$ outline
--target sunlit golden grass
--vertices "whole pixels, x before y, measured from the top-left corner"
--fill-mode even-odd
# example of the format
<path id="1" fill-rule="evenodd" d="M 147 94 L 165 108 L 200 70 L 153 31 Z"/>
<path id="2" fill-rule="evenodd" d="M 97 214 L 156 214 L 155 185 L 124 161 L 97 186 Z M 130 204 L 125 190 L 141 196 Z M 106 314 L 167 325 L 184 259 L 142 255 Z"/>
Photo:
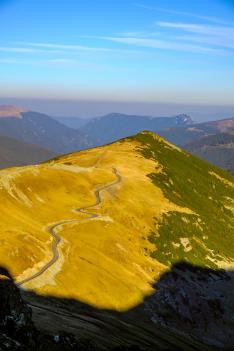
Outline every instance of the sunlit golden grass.
<path id="1" fill-rule="evenodd" d="M 156 170 L 163 171 L 161 166 L 154 161 L 144 158 L 137 150 L 140 145 L 132 141 L 124 141 L 94 149 L 68 155 L 41 165 L 9 169 L 0 172 L 0 209 L 2 216 L 0 227 L 0 263 L 6 266 L 19 282 L 36 272 L 51 259 L 51 236 L 48 232 L 48 226 L 64 220 L 80 219 L 80 222 L 68 223 L 56 229 L 62 240 L 59 245 L 60 259 L 39 277 L 25 284 L 24 288 L 33 289 L 40 293 L 75 298 L 101 308 L 109 308 L 119 310 L 126 310 L 140 302 L 146 296 L 152 292 L 151 284 L 166 267 L 150 256 L 155 247 L 149 242 L 148 237 L 151 230 L 155 230 L 155 219 L 170 211 L 193 213 L 190 209 L 177 206 L 165 198 L 160 188 L 155 186 L 147 175 Z M 101 204 L 87 210 L 100 216 L 89 221 L 89 214 L 77 213 L 73 209 L 95 204 L 94 190 L 101 186 L 116 181 L 112 168 L 115 167 L 122 178 L 122 182 L 101 192 Z"/>

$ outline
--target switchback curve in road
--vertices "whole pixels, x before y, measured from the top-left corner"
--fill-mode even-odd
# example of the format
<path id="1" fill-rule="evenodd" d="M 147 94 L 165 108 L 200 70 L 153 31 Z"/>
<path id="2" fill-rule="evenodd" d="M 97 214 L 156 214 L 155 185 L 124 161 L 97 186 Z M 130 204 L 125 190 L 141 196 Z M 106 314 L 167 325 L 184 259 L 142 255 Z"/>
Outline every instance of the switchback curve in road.
<path id="1" fill-rule="evenodd" d="M 79 219 L 64 220 L 57 222 L 52 225 L 47 227 L 47 231 L 52 237 L 51 249 L 52 253 L 52 258 L 37 272 L 31 276 L 17 283 L 17 286 L 21 286 L 39 277 L 55 264 L 58 260 L 60 256 L 58 246 L 61 241 L 61 237 L 58 235 L 57 230 L 60 227 L 66 224 L 74 223 L 78 223 L 85 220 L 89 220 L 100 217 L 102 216 L 96 213 L 88 212 L 87 210 L 94 207 L 98 205 L 102 202 L 101 196 L 101 192 L 110 188 L 122 182 L 122 178 L 118 172 L 116 168 L 112 168 L 112 171 L 116 178 L 114 182 L 104 185 L 100 187 L 94 191 L 95 199 L 95 203 L 93 204 L 78 208 L 73 211 L 88 215 L 90 217 L 83 219 L 79 220 Z"/>

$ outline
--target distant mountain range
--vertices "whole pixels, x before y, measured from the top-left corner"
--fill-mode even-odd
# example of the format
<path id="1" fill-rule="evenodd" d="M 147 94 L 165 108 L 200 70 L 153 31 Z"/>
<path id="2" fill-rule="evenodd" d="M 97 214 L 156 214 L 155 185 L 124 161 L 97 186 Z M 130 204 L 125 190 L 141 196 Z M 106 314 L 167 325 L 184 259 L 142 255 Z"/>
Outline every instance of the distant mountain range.
<path id="1" fill-rule="evenodd" d="M 195 155 L 215 165 L 227 170 L 234 175 L 234 135 L 232 134 L 234 130 L 234 118 L 201 123 L 179 128 L 170 128 L 165 130 L 161 130 L 159 134 L 171 142 L 185 149 Z"/>
<path id="2" fill-rule="evenodd" d="M 227 170 L 234 175 L 234 134 L 228 133 L 219 133 L 219 134 L 207 136 L 203 138 L 196 141 L 190 143 L 184 146 L 185 149 L 193 154 L 218 166 Z"/>
<path id="3" fill-rule="evenodd" d="M 183 127 L 179 129 L 177 128 L 171 128 L 164 130 L 160 131 L 160 135 L 176 145 L 183 146 L 194 141 L 210 135 L 214 135 L 220 133 L 229 132 L 234 130 L 234 118 L 229 118 L 231 119 L 226 119 L 208 122 L 199 123 Z"/>
<path id="4" fill-rule="evenodd" d="M 171 117 L 157 117 L 130 115 L 116 113 L 112 113 L 104 116 L 91 119 L 85 119 L 73 117 L 51 117 L 44 114 L 26 110 L 15 106 L 0 106 L 0 135 L 10 137 L 31 145 L 27 146 L 28 150 L 32 148 L 29 158 L 25 157 L 25 152 L 22 152 L 23 148 L 18 147 L 14 157 L 9 156 L 13 154 L 9 148 L 7 163 L 2 160 L 2 166 L 12 166 L 20 164 L 25 164 L 25 162 L 34 163 L 44 158 L 38 148 L 38 154 L 32 144 L 37 145 L 45 149 L 44 154 L 46 159 L 48 151 L 51 150 L 51 155 L 66 153 L 103 145 L 114 141 L 137 133 L 146 130 L 155 132 L 169 141 L 208 161 L 233 173 L 233 169 L 234 159 L 233 155 L 234 151 L 232 130 L 234 132 L 234 118 L 222 120 L 200 123 L 194 123 L 190 116 L 184 114 Z M 3 141 L 4 145 L 10 145 Z"/>
<path id="5" fill-rule="evenodd" d="M 194 123 L 190 117 L 186 115 L 180 115 L 173 117 L 163 117 L 159 118 L 146 116 L 132 116 L 113 113 L 108 115 L 90 120 L 79 129 L 80 131 L 94 140 L 95 145 L 101 145 L 112 142 L 116 140 L 136 133 L 143 130 L 149 130 L 157 133 L 169 141 L 210 162 L 233 173 L 234 169 L 234 152 L 233 135 L 229 134 L 234 130 L 234 118 L 222 120 L 200 123 Z"/>
<path id="6" fill-rule="evenodd" d="M 12 106 L 3 106 L 0 110 L 0 135 L 11 137 L 29 143 L 33 143 L 51 150 L 57 153 L 64 153 L 87 148 L 93 146 L 93 142 L 85 135 L 81 131 L 70 128 L 60 123 L 47 115 L 35 112 L 22 110 Z"/>
<path id="7" fill-rule="evenodd" d="M 61 154 L 84 149 L 104 144 L 135 133 L 143 129 L 160 129 L 166 127 L 170 127 L 179 126 L 187 124 L 190 118 L 184 115 L 170 118 L 156 118 L 115 114 L 111 114 L 100 118 L 96 118 L 91 120 L 71 117 L 63 117 L 53 118 L 47 115 L 14 106 L 0 106 L 0 134 L 2 153 L 0 148 L 0 167 L 8 167 L 36 163 L 50 158 L 56 154 Z M 2 137 L 7 137 L 13 139 L 7 139 Z"/>
<path id="8" fill-rule="evenodd" d="M 121 138 L 127 137 L 142 131 L 147 130 L 157 132 L 166 128 L 181 127 L 193 124 L 191 117 L 184 115 L 180 115 L 172 117 L 152 117 L 146 116 L 128 115 L 115 113 L 111 113 L 102 117 L 98 117 L 91 120 L 82 127 L 79 128 L 80 131 L 94 140 L 95 145 L 101 145 L 112 142 Z"/>

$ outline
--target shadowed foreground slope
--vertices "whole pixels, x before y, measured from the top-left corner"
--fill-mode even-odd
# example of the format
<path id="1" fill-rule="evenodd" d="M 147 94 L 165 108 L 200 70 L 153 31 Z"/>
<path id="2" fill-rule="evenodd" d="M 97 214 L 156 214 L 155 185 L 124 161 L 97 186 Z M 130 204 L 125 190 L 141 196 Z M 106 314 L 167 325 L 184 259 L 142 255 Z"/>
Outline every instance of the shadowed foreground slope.
<path id="1" fill-rule="evenodd" d="M 138 350 L 173 351 L 179 350 L 190 351 L 232 350 L 234 346 L 233 326 L 234 320 L 232 315 L 234 300 L 234 273 L 221 270 L 206 269 L 185 263 L 178 263 L 172 267 L 170 271 L 162 275 L 159 281 L 154 284 L 155 292 L 136 307 L 126 312 L 120 312 L 98 309 L 75 300 L 41 296 L 29 291 L 20 291 L 23 297 L 22 301 L 18 288 L 14 284 L 9 274 L 6 270 L 1 269 L 0 290 L 0 305 L 1 309 L 0 320 L 0 350 L 58 351 L 99 350 Z"/>

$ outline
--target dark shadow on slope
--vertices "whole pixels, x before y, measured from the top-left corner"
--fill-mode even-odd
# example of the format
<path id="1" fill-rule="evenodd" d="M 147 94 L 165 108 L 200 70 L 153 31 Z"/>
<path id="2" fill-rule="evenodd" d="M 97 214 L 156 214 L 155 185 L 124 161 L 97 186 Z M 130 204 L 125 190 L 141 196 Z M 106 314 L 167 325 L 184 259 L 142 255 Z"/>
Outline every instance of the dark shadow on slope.
<path id="1" fill-rule="evenodd" d="M 4 313 L 9 316 L 13 309 L 13 317 L 6 319 L 11 321 L 7 336 L 17 340 L 14 329 L 23 326 L 19 321 L 20 315 L 25 314 L 26 327 L 20 332 L 25 339 L 25 330 L 29 332 L 31 346 L 30 350 L 65 350 L 142 350 L 170 351 L 175 350 L 234 350 L 234 319 L 233 315 L 234 309 L 234 272 L 228 272 L 203 268 L 181 262 L 173 266 L 170 271 L 162 275 L 159 281 L 154 283 L 155 293 L 144 300 L 141 304 L 130 310 L 123 313 L 95 308 L 76 300 L 40 296 L 33 292 L 21 290 L 22 301 L 19 297 L 19 290 L 10 279 L 0 279 L 0 291 L 1 297 L 0 301 L 2 312 L 0 316 L 0 328 L 3 333 Z M 12 306 L 12 299 L 2 298 L 6 291 L 8 296 L 18 297 Z M 32 327 L 28 305 L 32 310 L 32 319 L 36 328 Z M 9 273 L 0 271 L 3 276 Z M 9 293 L 9 284 L 13 290 Z M 77 289 L 79 286 L 79 281 L 77 281 Z M 0 351 L 2 345 L 0 340 Z M 23 301 L 27 302 L 27 306 Z"/>

